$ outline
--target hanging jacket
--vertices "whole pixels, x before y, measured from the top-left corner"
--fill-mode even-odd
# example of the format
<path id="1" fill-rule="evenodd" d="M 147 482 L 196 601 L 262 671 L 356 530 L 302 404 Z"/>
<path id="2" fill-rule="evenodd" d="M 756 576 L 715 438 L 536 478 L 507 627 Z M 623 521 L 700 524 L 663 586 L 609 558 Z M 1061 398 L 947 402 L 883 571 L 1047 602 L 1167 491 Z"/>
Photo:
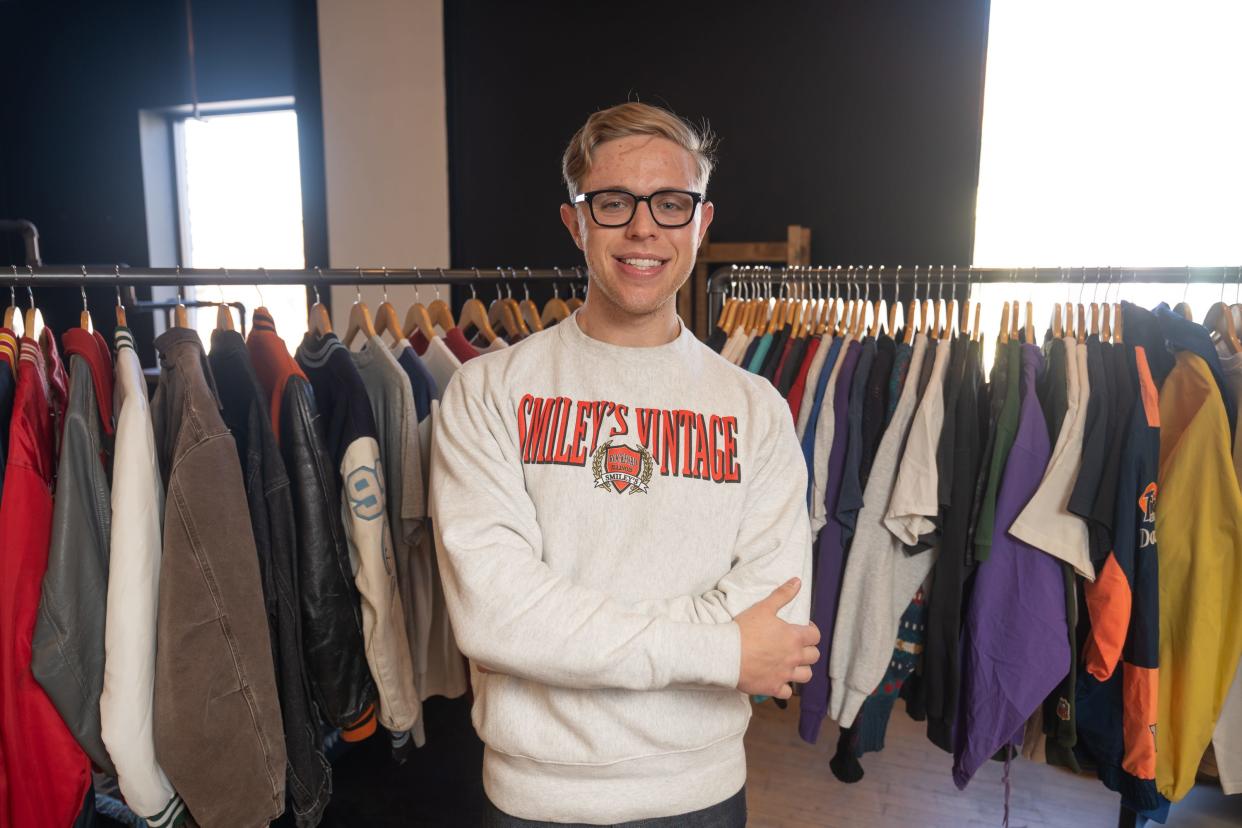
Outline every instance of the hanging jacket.
<path id="1" fill-rule="evenodd" d="M 387 523 L 386 471 L 380 458 L 376 426 L 365 387 L 348 351 L 333 333 L 319 339 L 309 332 L 298 349 L 297 359 L 309 379 L 326 422 L 327 447 L 336 464 L 343 484 L 340 508 L 350 544 L 350 556 L 362 601 L 363 628 L 367 659 L 378 690 L 380 722 L 392 732 L 410 731 L 417 721 L 419 705 L 413 682 L 413 667 L 393 556 L 392 538 Z"/>
<path id="2" fill-rule="evenodd" d="M 1025 723 L 1071 668 L 1062 574 L 1056 559 L 1010 536 L 1006 530 L 1038 487 L 1051 452 L 1048 432 L 1036 393 L 1036 380 L 1044 359 L 1037 345 L 1027 344 L 1021 347 L 1020 392 L 1018 427 L 1005 463 L 997 494 L 993 534 L 989 557 L 979 564 L 962 634 L 962 685 L 956 726 L 953 777 L 958 789 L 964 789 L 978 769 L 1001 748 L 1020 743 Z"/>
<path id="3" fill-rule="evenodd" d="M 259 565 L 235 442 L 220 416 L 218 398 L 203 348 L 194 329 L 172 328 L 155 340 L 162 371 L 152 406 L 157 452 L 166 489 L 163 554 L 160 573 L 154 705 L 155 743 L 160 762 L 200 828 L 264 826 L 284 812 L 286 756 Z"/>
<path id="4" fill-rule="evenodd" d="M 18 375 L 18 346 L 15 336 L 10 329 L 0 327 L 0 501 L 2 501 L 3 482 L 9 442 L 9 431 L 12 415 Z"/>
<path id="5" fill-rule="evenodd" d="M 111 512 L 108 471 L 112 431 L 112 363 L 103 337 L 80 328 L 66 330 L 63 339 L 70 366 L 70 386 L 55 497 L 51 541 L 33 642 L 31 670 L 94 765 L 113 776 L 116 772 L 101 739 L 99 699 L 103 681 L 107 582 Z"/>
<path id="6" fill-rule="evenodd" d="M 19 360 L 19 377 L 10 432 L 10 445 L 5 478 L 6 496 L 0 508 L 0 640 L 0 745 L 6 779 L 0 804 L 0 823 L 9 828 L 40 828 L 70 825 L 78 814 L 91 783 L 89 761 L 31 671 L 31 649 L 42 581 L 47 565 L 53 513 L 54 436 L 49 404 L 49 366 L 38 343 L 23 336 Z"/>
<path id="7" fill-rule="evenodd" d="M 1177 349 L 1176 363 L 1160 390 L 1160 506 L 1156 522 L 1159 551 L 1160 672 L 1156 741 L 1156 782 L 1160 794 L 1176 803 L 1190 790 L 1242 652 L 1242 498 L 1232 464 L 1230 419 L 1220 389 L 1209 365 L 1200 354 L 1212 345 L 1205 331 L 1170 322 L 1158 309 L 1157 314 L 1171 347 Z"/>
<path id="8" fill-rule="evenodd" d="M 1118 473 L 1112 548 L 1098 570 L 1096 582 L 1084 584 L 1085 602 L 1090 620 L 1076 692 L 1077 753 L 1091 761 L 1105 786 L 1122 794 L 1123 801 L 1131 810 L 1144 811 L 1160 805 L 1155 783 L 1158 716 L 1160 625 L 1157 489 L 1157 475 L 1161 443 L 1161 405 L 1146 355 L 1164 349 L 1164 341 L 1153 315 L 1128 303 L 1122 304 L 1126 343 L 1114 347 L 1128 357 L 1130 377 L 1124 385 L 1139 389 L 1139 398 L 1130 408 L 1129 422 L 1125 424 Z"/>
<path id="9" fill-rule="evenodd" d="M 298 826 L 318 825 L 331 792 L 331 769 L 321 750 L 321 723 L 312 701 L 304 663 L 300 618 L 300 599 L 296 574 L 296 531 L 290 482 L 276 444 L 263 394 L 249 360 L 244 339 L 234 330 L 213 330 L 209 360 L 222 405 L 222 416 L 234 438 L 241 465 L 250 519 L 258 557 L 273 662 L 275 666 L 287 759 L 286 786 Z"/>
<path id="10" fill-rule="evenodd" d="M 372 336 L 360 352 L 350 352 L 362 380 L 377 428 L 377 440 L 384 470 L 386 517 L 392 540 L 392 559 L 395 567 L 407 650 L 412 665 L 421 661 L 415 643 L 419 633 L 419 619 L 415 603 L 417 592 L 414 557 L 419 537 L 427 528 L 425 522 L 427 501 L 420 450 L 418 419 L 409 378 L 381 338 Z M 415 746 L 421 746 L 426 742 L 421 703 L 421 688 L 415 683 L 415 721 L 412 732 Z"/>
<path id="11" fill-rule="evenodd" d="M 290 479 L 297 536 L 296 573 L 306 671 L 320 714 L 333 727 L 343 728 L 343 739 L 354 742 L 369 737 L 376 730 L 375 703 L 378 695 L 365 657 L 360 596 L 354 580 L 340 507 L 339 479 L 335 464 L 324 443 L 322 418 L 308 380 L 277 334 L 271 316 L 263 308 L 257 309 L 247 345 L 256 376 L 268 397 L 275 436 Z"/>
<path id="12" fill-rule="evenodd" d="M 101 738 L 115 767 L 120 788 L 129 807 L 152 825 L 171 828 L 185 822 L 185 807 L 156 759 L 152 724 L 158 594 L 162 552 L 161 531 L 164 503 L 144 378 L 129 329 L 119 326 L 113 335 L 116 344 L 114 404 L 116 417 L 111 503 L 112 514 L 104 641 L 104 669 L 100 699 Z"/>

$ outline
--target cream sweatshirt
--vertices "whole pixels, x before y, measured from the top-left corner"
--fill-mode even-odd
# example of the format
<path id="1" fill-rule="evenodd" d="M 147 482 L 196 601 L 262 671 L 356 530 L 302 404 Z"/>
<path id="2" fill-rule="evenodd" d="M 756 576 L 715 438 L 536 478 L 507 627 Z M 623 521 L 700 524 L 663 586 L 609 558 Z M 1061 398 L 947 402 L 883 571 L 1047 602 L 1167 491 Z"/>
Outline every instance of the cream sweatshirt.
<path id="1" fill-rule="evenodd" d="M 745 782 L 744 734 L 751 713 L 748 698 L 737 690 L 741 637 L 732 619 L 791 577 L 801 577 L 804 589 L 780 614 L 788 621 L 805 624 L 809 616 L 810 537 L 805 505 L 806 471 L 787 406 L 768 381 L 732 366 L 684 329 L 675 341 L 652 349 L 619 347 L 591 339 L 579 329 L 576 315 L 514 348 L 473 359 L 460 369 L 444 393 L 432 449 L 431 507 L 447 604 L 460 648 L 472 661 L 475 696 L 473 722 L 485 744 L 484 783 L 488 798 L 509 815 L 540 821 L 611 823 L 680 814 L 710 806 L 735 794 Z"/>

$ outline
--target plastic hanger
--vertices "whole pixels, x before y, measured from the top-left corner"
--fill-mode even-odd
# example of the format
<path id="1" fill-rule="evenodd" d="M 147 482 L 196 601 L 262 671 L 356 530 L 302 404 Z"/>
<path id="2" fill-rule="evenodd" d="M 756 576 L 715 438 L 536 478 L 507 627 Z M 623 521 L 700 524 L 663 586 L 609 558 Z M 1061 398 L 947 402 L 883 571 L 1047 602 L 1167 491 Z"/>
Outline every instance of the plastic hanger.
<path id="1" fill-rule="evenodd" d="M 332 327 L 330 317 L 326 307 L 322 304 L 317 282 L 311 286 L 314 293 L 315 300 L 310 310 L 309 319 L 310 332 L 317 337 L 321 337 L 332 332 Z M 315 269 L 319 277 L 323 278 L 321 268 L 317 267 Z M 259 310 L 266 311 L 266 307 Z"/>

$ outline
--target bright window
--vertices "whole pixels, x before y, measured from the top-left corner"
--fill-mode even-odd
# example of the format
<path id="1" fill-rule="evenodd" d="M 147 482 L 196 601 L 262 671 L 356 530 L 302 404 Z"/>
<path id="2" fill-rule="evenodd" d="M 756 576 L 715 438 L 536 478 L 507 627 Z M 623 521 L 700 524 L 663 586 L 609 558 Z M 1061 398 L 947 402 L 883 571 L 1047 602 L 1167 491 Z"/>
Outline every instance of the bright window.
<path id="1" fill-rule="evenodd" d="M 185 266 L 197 268 L 305 268 L 296 114 L 290 109 L 188 118 L 181 122 L 179 136 L 182 207 L 182 259 Z M 302 286 L 259 286 L 196 287 L 195 298 L 205 301 L 240 301 L 246 306 L 249 326 L 255 308 L 263 304 L 272 312 L 278 331 L 292 349 L 307 327 L 305 291 Z M 207 346 L 216 323 L 216 309 L 202 308 L 193 311 L 192 322 Z"/>
<path id="2" fill-rule="evenodd" d="M 976 266 L 1027 267 L 1094 266 L 1209 266 L 1242 264 L 1242 66 L 1236 45 L 1242 41 L 1242 4 L 1234 0 L 1182 0 L 1176 3 L 1141 0 L 991 0 L 974 257 Z M 1053 301 L 1078 300 L 1080 271 L 1073 271 L 1074 286 L 1047 286 L 1034 291 L 1038 324 L 1047 325 Z M 1126 286 L 1122 297 L 1147 306 L 1182 301 L 1183 286 Z M 1222 292 L 1219 285 L 1192 285 L 1185 297 L 1200 318 Z M 1013 295 L 1014 290 L 995 285 L 981 290 L 984 301 Z M 1234 302 L 1235 285 L 1229 284 L 1225 298 Z"/>

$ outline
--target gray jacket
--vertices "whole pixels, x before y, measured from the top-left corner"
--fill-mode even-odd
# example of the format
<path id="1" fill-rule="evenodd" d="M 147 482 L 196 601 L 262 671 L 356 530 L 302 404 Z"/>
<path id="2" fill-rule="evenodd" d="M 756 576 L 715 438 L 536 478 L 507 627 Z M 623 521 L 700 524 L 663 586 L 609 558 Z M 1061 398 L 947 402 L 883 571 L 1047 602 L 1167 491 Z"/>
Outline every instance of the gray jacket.
<path id="1" fill-rule="evenodd" d="M 70 386 L 55 493 L 51 542 L 33 639 L 31 670 L 81 747 L 95 764 L 110 775 L 116 774 L 101 737 L 100 700 L 104 668 L 104 638 L 111 515 L 110 492 L 106 465 L 112 443 L 112 368 L 109 350 L 102 337 L 78 327 L 67 331 L 62 339 L 70 368 Z"/>

